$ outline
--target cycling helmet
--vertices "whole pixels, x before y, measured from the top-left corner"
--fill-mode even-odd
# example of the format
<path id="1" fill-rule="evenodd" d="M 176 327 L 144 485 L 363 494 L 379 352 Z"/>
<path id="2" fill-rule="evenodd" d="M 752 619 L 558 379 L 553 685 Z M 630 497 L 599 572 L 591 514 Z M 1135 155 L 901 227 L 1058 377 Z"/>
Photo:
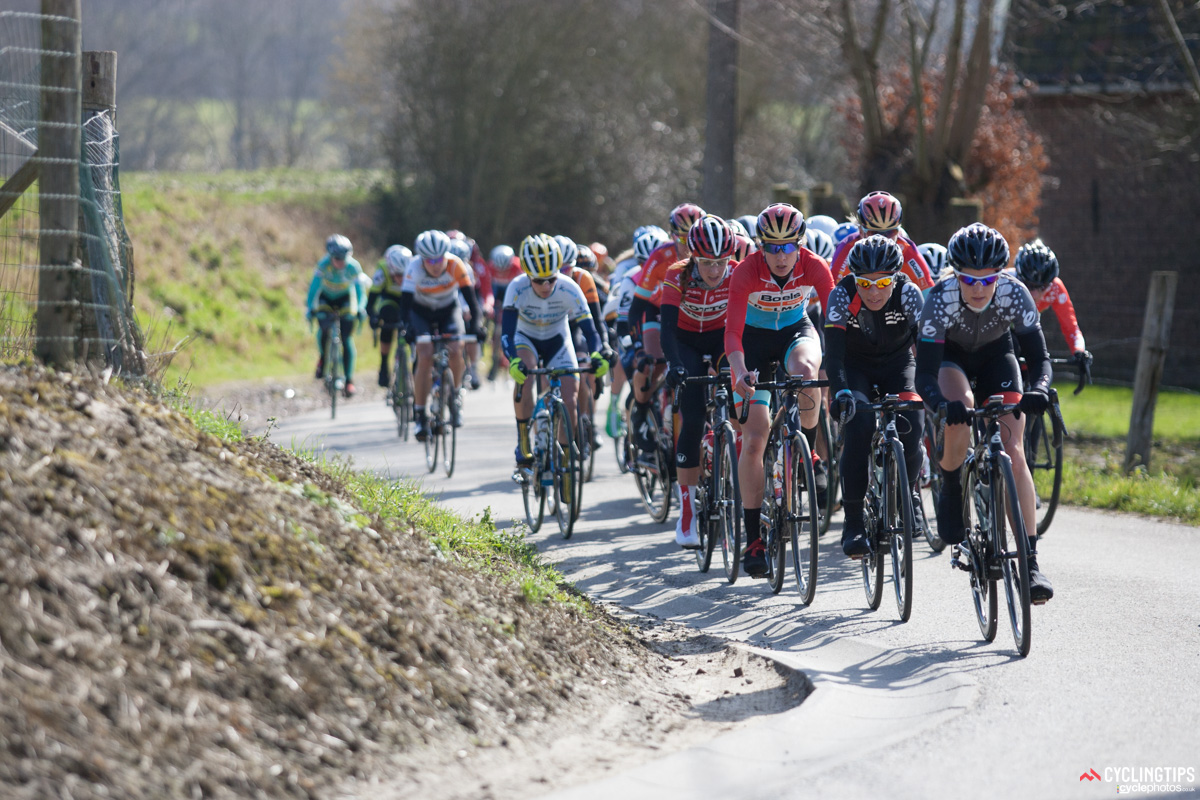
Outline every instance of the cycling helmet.
<path id="1" fill-rule="evenodd" d="M 634 232 L 631 243 L 636 244 L 637 240 L 645 233 L 654 233 L 661 236 L 664 241 L 670 238 L 664 229 L 656 225 L 644 225 L 638 227 Z"/>
<path id="2" fill-rule="evenodd" d="M 811 235 L 812 230 L 818 230 L 832 238 L 834 231 L 838 225 L 837 221 L 831 216 L 821 214 L 819 215 L 809 216 L 806 221 Z"/>
<path id="3" fill-rule="evenodd" d="M 418 235 L 415 244 L 415 252 L 423 259 L 429 261 L 436 261 L 446 255 L 450 248 L 450 239 L 444 232 L 437 230 L 428 230 Z"/>
<path id="4" fill-rule="evenodd" d="M 688 233 L 688 245 L 694 257 L 708 259 L 721 259 L 731 257 L 733 250 L 733 232 L 726 220 L 714 215 L 705 215 L 693 223 Z"/>
<path id="5" fill-rule="evenodd" d="M 459 239 L 451 238 L 450 243 L 449 252 L 453 255 L 457 257 L 465 263 L 469 263 L 472 250 L 470 243 L 465 239 Z"/>
<path id="6" fill-rule="evenodd" d="M 1016 254 L 1015 267 L 1018 278 L 1030 288 L 1040 288 L 1048 285 L 1059 275 L 1059 264 L 1055 253 L 1046 246 L 1039 238 L 1021 246 Z"/>
<path id="7" fill-rule="evenodd" d="M 525 237 L 521 244 L 521 256 L 522 268 L 530 278 L 548 278 L 558 273 L 562 263 L 562 255 L 558 243 L 552 236 L 545 234 L 536 234 Z"/>
<path id="8" fill-rule="evenodd" d="M 348 238 L 339 234 L 332 234 L 326 241 L 326 249 L 331 258 L 344 258 L 349 256 L 353 251 L 352 244 Z"/>
<path id="9" fill-rule="evenodd" d="M 488 260 L 494 269 L 498 272 L 502 272 L 508 269 L 515 254 L 514 249 L 505 244 L 494 246 L 489 255 Z"/>
<path id="10" fill-rule="evenodd" d="M 757 221 L 757 217 L 754 215 L 743 215 L 737 218 L 745 228 L 749 238 L 754 239 L 758 236 Z"/>
<path id="11" fill-rule="evenodd" d="M 766 242 L 786 242 L 802 240 L 806 231 L 806 224 L 803 216 L 799 210 L 789 204 L 777 203 L 769 206 L 760 213 L 757 220 L 757 229 L 760 239 Z"/>
<path id="12" fill-rule="evenodd" d="M 563 235 L 556 235 L 554 238 L 558 244 L 562 258 L 562 268 L 567 269 L 575 265 L 578 257 L 578 253 L 579 249 L 576 243 L 568 237 Z"/>
<path id="13" fill-rule="evenodd" d="M 744 227 L 742 223 L 736 219 L 730 219 L 726 221 L 735 236 L 744 236 L 749 238 L 750 234 Z"/>
<path id="14" fill-rule="evenodd" d="M 403 274 L 408 264 L 412 257 L 411 251 L 403 245 L 398 244 L 388 247 L 385 251 L 384 258 L 388 271 L 395 275 Z"/>
<path id="15" fill-rule="evenodd" d="M 984 270 L 1000 270 L 1007 266 L 1009 258 L 1009 250 L 1007 242 L 998 231 L 982 223 L 977 222 L 960 229 L 952 236 L 947 247 L 947 257 L 950 265 L 957 270 L 967 269 Z"/>
<path id="16" fill-rule="evenodd" d="M 451 229 L 444 232 L 452 241 L 457 240 L 461 240 L 466 241 L 468 237 L 461 231 L 456 229 Z"/>
<path id="17" fill-rule="evenodd" d="M 595 272 L 598 266 L 598 260 L 592 248 L 588 246 L 583 246 L 578 248 L 578 254 L 576 262 L 576 266 L 581 268 L 589 272 Z"/>
<path id="18" fill-rule="evenodd" d="M 825 232 L 819 229 L 812 227 L 811 224 L 807 232 L 807 248 L 826 261 L 832 261 L 835 249 L 833 239 Z"/>
<path id="19" fill-rule="evenodd" d="M 900 246 L 894 241 L 884 236 L 876 234 L 868 236 L 855 242 L 851 248 L 846 261 L 847 267 L 852 274 L 859 275 L 874 273 L 897 273 L 903 265 L 903 255 Z"/>
<path id="20" fill-rule="evenodd" d="M 697 205 L 690 203 L 683 203 L 674 208 L 670 215 L 670 226 L 672 234 L 676 236 L 684 236 L 688 234 L 694 222 L 704 216 L 706 212 Z"/>
<path id="21" fill-rule="evenodd" d="M 669 237 L 660 228 L 657 232 L 652 230 L 646 232 L 634 242 L 634 255 L 639 265 L 643 265 L 650 255 L 656 248 L 669 241 Z"/>
<path id="22" fill-rule="evenodd" d="M 943 245 L 933 242 L 918 245 L 918 251 L 925 260 L 930 269 L 931 274 L 936 278 L 946 268 L 946 249 Z"/>
<path id="23" fill-rule="evenodd" d="M 733 261 L 739 263 L 747 258 L 751 253 L 756 252 L 757 248 L 753 240 L 749 237 L 735 234 L 734 239 L 734 249 L 731 257 Z"/>
<path id="24" fill-rule="evenodd" d="M 893 231 L 900 227 L 902 212 L 901 204 L 896 198 L 887 192 L 876 191 L 870 193 L 863 197 L 858 206 L 857 215 L 860 226 L 866 231 L 873 232 Z"/>
<path id="25" fill-rule="evenodd" d="M 832 235 L 834 240 L 835 246 L 840 245 L 845 239 L 858 232 L 858 226 L 852 222 L 845 222 L 839 224 Z"/>

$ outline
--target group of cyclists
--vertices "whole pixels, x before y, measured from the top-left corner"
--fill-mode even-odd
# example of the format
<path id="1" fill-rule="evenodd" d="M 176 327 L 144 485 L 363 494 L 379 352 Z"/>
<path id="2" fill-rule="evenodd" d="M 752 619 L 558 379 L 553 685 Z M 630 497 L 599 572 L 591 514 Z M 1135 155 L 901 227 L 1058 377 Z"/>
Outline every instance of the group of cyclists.
<path id="1" fill-rule="evenodd" d="M 561 391 L 568 415 L 595 414 L 595 404 L 608 384 L 607 432 L 614 438 L 624 433 L 643 451 L 655 447 L 651 410 L 659 386 L 674 393 L 673 472 L 678 485 L 677 544 L 686 549 L 701 547 L 695 502 L 705 433 L 705 388 L 694 379 L 728 368 L 740 439 L 737 469 L 745 537 L 741 568 L 752 577 L 768 572 L 763 540 L 764 455 L 771 426 L 771 393 L 760 386 L 791 377 L 821 384 L 799 389 L 799 427 L 813 455 L 813 488 L 823 508 L 829 487 L 828 450 L 817 447 L 818 416 L 823 408 L 841 427 L 842 550 L 850 558 L 862 558 L 870 550 L 863 509 L 876 416 L 863 407 L 890 395 L 924 403 L 924 410 L 900 411 L 898 428 L 916 513 L 921 514 L 920 488 L 931 470 L 939 470 L 943 486 L 936 505 L 937 533 L 947 544 L 961 544 L 965 532 L 960 470 L 970 443 L 971 410 L 995 394 L 1016 406 L 1002 421 L 1003 444 L 1012 464 L 1029 542 L 1030 597 L 1037 604 L 1053 597 L 1053 585 L 1038 564 L 1033 480 L 1023 452 L 1024 415 L 1039 415 L 1048 407 L 1051 369 L 1040 321 L 1040 312 L 1053 307 L 1074 359 L 1084 368 L 1090 360 L 1053 252 L 1039 239 L 1021 246 L 1010 268 L 1010 245 L 997 230 L 977 222 L 958 230 L 946 243 L 915 244 L 902 227 L 902 204 L 888 192 L 874 191 L 861 198 L 852 222 L 805 215 L 789 204 L 773 203 L 757 215 L 726 220 L 687 202 L 670 211 L 666 230 L 650 224 L 636 229 L 630 250 L 611 259 L 602 244 L 582 245 L 564 236 L 532 234 L 515 248 L 498 244 L 485 261 L 476 243 L 458 231 L 425 230 L 410 251 L 400 244 L 389 246 L 374 276 L 367 282 L 345 236 L 331 235 L 308 292 L 308 314 L 341 324 L 347 394 L 353 394 L 355 317 L 379 329 L 380 385 L 388 385 L 389 356 L 396 334 L 417 347 L 414 374 L 416 437 L 425 436 L 424 404 L 430 388 L 431 335 L 453 333 L 465 341 L 449 345 L 455 387 L 479 384 L 477 365 L 489 318 L 493 324 L 491 380 L 506 370 L 520 388 L 535 369 L 561 370 Z M 534 460 L 529 431 L 534 393 L 514 394 L 516 480 L 522 480 Z M 943 447 L 933 465 L 923 437 L 927 412 L 944 422 Z M 632 395 L 627 414 L 621 398 L 627 384 Z M 461 425 L 458 403 L 451 407 L 451 423 Z"/>

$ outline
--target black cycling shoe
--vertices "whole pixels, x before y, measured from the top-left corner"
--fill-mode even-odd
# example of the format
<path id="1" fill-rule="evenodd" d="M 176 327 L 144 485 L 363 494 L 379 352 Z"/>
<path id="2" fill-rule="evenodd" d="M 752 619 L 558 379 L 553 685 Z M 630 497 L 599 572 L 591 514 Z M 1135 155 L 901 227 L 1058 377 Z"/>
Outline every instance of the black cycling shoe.
<path id="1" fill-rule="evenodd" d="M 456 392 L 452 397 L 449 409 L 450 426 L 457 428 L 462 427 L 461 412 L 461 396 Z"/>
<path id="2" fill-rule="evenodd" d="M 754 578 L 764 577 L 767 573 L 767 566 L 765 554 L 765 547 L 761 538 L 754 540 L 747 545 L 743 557 L 742 569 L 747 575 Z"/>
<path id="3" fill-rule="evenodd" d="M 947 480 L 944 484 L 937 504 L 936 515 L 939 537 L 948 544 L 959 544 L 964 540 L 966 532 L 963 521 L 963 514 L 961 488 L 955 484 L 952 488 Z"/>
<path id="4" fill-rule="evenodd" d="M 922 497 L 919 489 L 914 489 L 912 495 L 914 526 L 911 537 L 914 540 L 923 537 L 926 523 L 924 514 Z"/>
<path id="5" fill-rule="evenodd" d="M 324 363 L 323 357 L 318 360 L 315 372 L 315 378 L 320 379 L 324 377 L 323 373 L 324 371 Z"/>
<path id="6" fill-rule="evenodd" d="M 1036 552 L 1031 552 L 1028 563 L 1030 578 L 1030 599 L 1033 604 L 1043 604 L 1053 597 L 1054 593 L 1053 587 L 1049 579 L 1039 569 Z"/>
<path id="7" fill-rule="evenodd" d="M 390 370 L 385 366 L 381 366 L 378 375 L 378 386 L 386 388 L 390 385 Z"/>
<path id="8" fill-rule="evenodd" d="M 828 487 L 828 470 L 824 460 L 814 456 L 814 475 L 817 500 L 817 504 L 822 514 L 823 514 L 826 507 Z"/>
<path id="9" fill-rule="evenodd" d="M 855 559 L 861 558 L 870 552 L 867 536 L 862 516 L 862 506 L 858 504 L 851 504 L 847 503 L 844 508 L 845 514 L 841 541 L 844 554 L 849 557 Z"/>
<path id="10" fill-rule="evenodd" d="M 425 442 L 428 437 L 428 428 L 427 417 L 421 416 L 414 421 L 414 438 L 419 442 Z"/>
<path id="11" fill-rule="evenodd" d="M 532 466 L 534 461 L 532 454 L 523 452 L 519 444 L 515 449 L 514 453 L 517 467 L 520 468 L 528 468 Z"/>

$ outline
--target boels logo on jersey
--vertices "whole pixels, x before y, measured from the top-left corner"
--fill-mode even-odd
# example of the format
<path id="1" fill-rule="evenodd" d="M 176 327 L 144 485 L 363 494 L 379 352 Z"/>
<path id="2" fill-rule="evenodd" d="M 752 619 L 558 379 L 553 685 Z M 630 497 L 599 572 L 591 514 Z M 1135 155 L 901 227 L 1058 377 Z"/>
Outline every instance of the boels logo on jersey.
<path id="1" fill-rule="evenodd" d="M 780 292 L 762 292 L 757 294 L 757 304 L 767 308 L 787 307 L 794 306 L 807 299 L 811 287 L 806 287 Z"/>

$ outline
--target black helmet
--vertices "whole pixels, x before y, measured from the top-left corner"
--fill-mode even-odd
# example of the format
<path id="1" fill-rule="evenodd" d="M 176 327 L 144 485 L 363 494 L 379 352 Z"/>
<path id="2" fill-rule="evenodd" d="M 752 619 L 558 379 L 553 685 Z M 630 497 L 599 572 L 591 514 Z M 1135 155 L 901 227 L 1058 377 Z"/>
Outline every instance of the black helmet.
<path id="1" fill-rule="evenodd" d="M 903 264 L 903 255 L 900 247 L 894 240 L 882 235 L 875 234 L 859 240 L 853 245 L 847 257 L 847 267 L 852 274 L 858 275 L 874 273 L 894 273 L 899 271 Z"/>
<path id="2" fill-rule="evenodd" d="M 996 230 L 982 223 L 977 222 L 962 228 L 951 237 L 947 249 L 947 255 L 950 265 L 957 270 L 969 269 L 982 270 L 1000 270 L 1007 266 L 1009 255 L 1008 244 L 1002 235 Z"/>
<path id="3" fill-rule="evenodd" d="M 1020 247 L 1016 255 L 1015 266 L 1017 275 L 1021 281 L 1029 287 L 1037 288 L 1047 286 L 1059 275 L 1059 264 L 1055 253 L 1046 246 L 1039 238 Z"/>

